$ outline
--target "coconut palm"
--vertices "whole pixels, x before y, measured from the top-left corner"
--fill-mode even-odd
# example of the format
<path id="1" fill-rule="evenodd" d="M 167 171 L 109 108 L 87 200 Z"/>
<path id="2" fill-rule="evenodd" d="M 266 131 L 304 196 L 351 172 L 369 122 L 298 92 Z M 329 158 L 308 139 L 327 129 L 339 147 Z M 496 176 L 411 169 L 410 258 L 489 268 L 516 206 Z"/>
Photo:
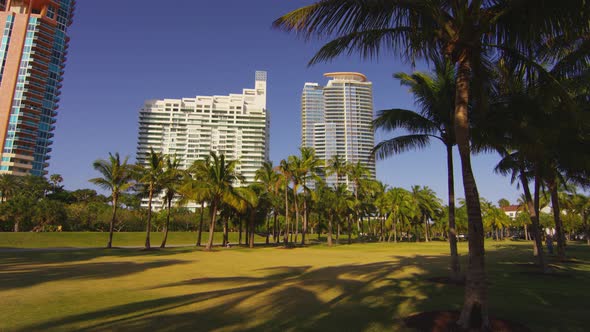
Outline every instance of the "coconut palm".
<path id="1" fill-rule="evenodd" d="M 432 189 L 428 187 L 412 186 L 410 193 L 415 204 L 417 208 L 417 212 L 416 217 L 420 223 L 424 224 L 425 241 L 428 242 L 429 241 L 428 230 L 428 223 L 439 215 L 442 208 L 442 206 L 438 198 Z"/>
<path id="2" fill-rule="evenodd" d="M 446 149 L 448 190 L 448 218 L 449 228 L 448 233 L 451 256 L 450 266 L 452 280 L 461 279 L 457 245 L 455 218 L 455 200 L 453 154 L 453 148 L 455 144 L 454 129 L 455 83 L 455 70 L 453 65 L 447 60 L 439 58 L 434 60 L 434 70 L 431 75 L 420 72 L 415 72 L 410 75 L 403 73 L 398 73 L 394 75 L 402 85 L 409 87 L 420 110 L 419 113 L 403 109 L 392 109 L 379 111 L 378 115 L 374 122 L 375 128 L 390 131 L 401 129 L 408 130 L 408 134 L 395 137 L 377 144 L 374 150 L 378 159 L 387 158 L 396 153 L 425 148 L 431 143 L 431 139 L 436 139 L 443 143 Z"/>
<path id="3" fill-rule="evenodd" d="M 279 175 L 275 170 L 271 161 L 266 161 L 268 162 L 264 162 L 262 167 L 256 171 L 255 176 L 255 180 L 260 182 L 263 188 L 263 194 L 270 203 L 272 207 L 273 213 L 275 219 L 274 223 L 276 226 L 276 221 L 278 209 L 279 209 L 277 197 L 279 194 Z M 266 244 L 270 243 L 269 242 L 269 238 L 270 230 L 269 220 L 267 217 L 266 232 Z"/>
<path id="4" fill-rule="evenodd" d="M 204 162 L 195 162 L 192 166 L 194 173 L 198 174 L 200 185 L 195 189 L 200 192 L 198 196 L 207 197 L 208 203 L 210 207 L 210 217 L 209 238 L 205 250 L 211 250 L 213 243 L 215 225 L 218 211 L 222 204 L 237 205 L 237 197 L 234 188 L 234 182 L 243 180 L 243 178 L 235 169 L 238 161 L 232 160 L 228 161 L 223 154 L 219 155 L 212 151 Z"/>
<path id="5" fill-rule="evenodd" d="M 164 229 L 164 237 L 162 242 L 160 248 L 165 248 L 166 245 L 169 228 L 171 205 L 174 198 L 176 197 L 181 180 L 183 176 L 183 173 L 180 169 L 181 163 L 180 159 L 173 157 L 169 156 L 165 158 L 164 179 L 162 184 L 164 189 L 164 202 L 166 205 L 167 214 L 166 212 L 166 223 Z"/>
<path id="6" fill-rule="evenodd" d="M 489 329 L 487 296 L 481 208 L 476 184 L 471 165 L 471 158 L 468 107 L 471 101 L 475 111 L 479 111 L 487 106 L 484 90 L 487 82 L 486 59 L 492 52 L 512 53 L 527 50 L 555 36 L 565 33 L 588 33 L 590 29 L 589 21 L 590 5 L 586 0 L 572 0 L 565 3 L 550 0 L 496 1 L 427 0 L 415 1 L 347 0 L 321 0 L 285 15 L 275 21 L 273 26 L 290 31 L 296 31 L 308 37 L 318 34 L 335 38 L 328 43 L 312 58 L 311 63 L 332 59 L 341 54 L 348 54 L 357 51 L 365 58 L 375 57 L 384 51 L 391 51 L 405 59 L 412 61 L 418 58 L 431 59 L 437 54 L 442 54 L 457 67 L 455 109 L 455 135 L 462 163 L 463 184 L 469 219 L 469 255 L 464 303 L 458 324 L 465 328 L 471 327 Z"/>
<path id="7" fill-rule="evenodd" d="M 292 174 L 292 167 L 288 160 L 282 159 L 279 166 L 277 166 L 277 170 L 281 176 L 280 177 L 281 186 L 284 188 L 285 215 L 285 223 L 284 244 L 286 245 L 288 244 L 290 231 L 289 226 L 289 201 L 288 197 L 289 187 L 289 183 L 291 182 Z"/>
<path id="8" fill-rule="evenodd" d="M 302 163 L 302 186 L 304 195 L 303 200 L 303 218 L 302 237 L 301 244 L 305 245 L 305 238 L 308 231 L 308 217 L 309 213 L 308 208 L 308 201 L 310 200 L 311 192 L 310 188 L 308 187 L 308 183 L 313 183 L 319 180 L 319 176 L 322 172 L 321 167 L 324 163 L 316 156 L 314 148 L 308 147 L 301 147 L 300 151 Z"/>
<path id="9" fill-rule="evenodd" d="M 360 233 L 360 226 L 359 221 L 362 217 L 362 213 L 361 211 L 362 205 L 362 201 L 361 199 L 364 192 L 367 189 L 370 175 L 370 171 L 362 164 L 359 162 L 355 162 L 357 163 L 348 164 L 346 168 L 346 173 L 352 187 L 352 191 L 354 198 L 354 204 L 353 208 L 354 212 L 357 222 L 357 227 Z M 350 235 L 351 231 L 349 228 L 349 243 L 351 243 Z"/>
<path id="10" fill-rule="evenodd" d="M 146 157 L 145 164 L 137 164 L 135 167 L 135 175 L 137 183 L 140 186 L 141 190 L 146 192 L 148 197 L 148 205 L 146 227 L 146 232 L 145 249 L 151 249 L 150 236 L 151 230 L 152 208 L 153 197 L 159 193 L 163 188 L 167 179 L 167 175 L 165 171 L 166 163 L 166 156 L 159 152 L 155 152 L 151 147 L 150 151 Z"/>
<path id="11" fill-rule="evenodd" d="M 107 160 L 102 159 L 96 160 L 93 164 L 94 169 L 101 173 L 102 177 L 93 178 L 89 180 L 91 182 L 102 188 L 111 192 L 112 206 L 112 215 L 109 226 L 109 239 L 107 244 L 107 248 L 111 248 L 113 235 L 114 226 L 118 205 L 118 201 L 121 194 L 132 186 L 132 180 L 133 178 L 131 165 L 127 164 L 128 160 L 127 156 L 122 161 L 118 153 L 113 154 L 109 153 L 109 159 Z"/>
<path id="12" fill-rule="evenodd" d="M 60 183 L 64 182 L 63 181 L 63 177 L 59 174 L 52 174 L 49 179 L 52 185 L 52 191 L 55 192 L 60 189 Z"/>
<path id="13" fill-rule="evenodd" d="M 338 187 L 342 178 L 346 175 L 347 169 L 347 164 L 346 160 L 339 155 L 334 155 L 327 161 L 326 168 L 326 176 L 336 175 L 336 179 L 334 187 Z"/>

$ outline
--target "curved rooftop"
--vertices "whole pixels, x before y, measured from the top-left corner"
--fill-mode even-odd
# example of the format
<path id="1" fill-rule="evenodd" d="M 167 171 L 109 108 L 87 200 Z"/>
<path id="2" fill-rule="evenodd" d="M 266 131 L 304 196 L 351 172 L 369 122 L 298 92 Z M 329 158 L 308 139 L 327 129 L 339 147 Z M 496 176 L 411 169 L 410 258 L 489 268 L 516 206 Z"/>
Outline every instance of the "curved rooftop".
<path id="1" fill-rule="evenodd" d="M 324 76 L 325 77 L 333 78 L 337 80 L 351 80 L 356 81 L 367 82 L 367 78 L 364 74 L 356 72 L 332 72 L 328 73 L 325 73 Z"/>

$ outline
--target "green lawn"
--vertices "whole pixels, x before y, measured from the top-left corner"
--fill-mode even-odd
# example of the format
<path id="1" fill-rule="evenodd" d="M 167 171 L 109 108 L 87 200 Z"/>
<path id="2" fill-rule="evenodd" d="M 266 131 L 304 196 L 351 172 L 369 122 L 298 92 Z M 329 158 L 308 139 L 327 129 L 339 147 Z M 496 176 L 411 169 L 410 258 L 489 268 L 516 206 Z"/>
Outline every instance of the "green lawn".
<path id="1" fill-rule="evenodd" d="M 321 245 L 293 249 L 273 248 L 219 248 L 211 253 L 192 248 L 180 248 L 146 251 L 136 249 L 0 252 L 0 331 L 78 330 L 87 331 L 262 331 L 269 330 L 284 331 L 379 331 L 404 330 L 398 318 L 420 311 L 443 309 L 459 309 L 462 303 L 463 287 L 433 283 L 427 278 L 446 275 L 448 245 L 442 242 L 413 244 L 367 244 L 343 245 L 332 248 Z M 529 243 L 488 241 L 487 250 L 490 291 L 490 311 L 491 315 L 522 322 L 534 331 L 587 331 L 590 296 L 590 248 L 582 245 L 569 245 L 568 250 L 573 262 L 551 265 L 559 272 L 548 276 L 533 274 L 535 270 L 529 266 L 531 252 Z M 460 253 L 465 255 L 466 243 L 460 243 Z"/>
<path id="2" fill-rule="evenodd" d="M 11 232 L 0 232 L 0 248 L 60 248 L 67 247 L 88 248 L 105 247 L 108 241 L 108 232 L 48 232 L 44 233 L 26 232 L 15 233 Z M 145 242 L 145 232 L 122 232 L 113 234 L 113 246 L 117 247 L 134 246 L 143 246 Z M 170 232 L 168 236 L 167 245 L 195 245 L 197 237 L 197 232 Z M 163 238 L 163 233 L 159 232 L 152 232 L 150 237 L 151 245 L 155 247 L 159 247 Z M 230 243 L 238 243 L 238 232 L 228 234 Z M 216 232 L 214 239 L 214 243 L 222 243 L 222 233 Z M 208 231 L 202 233 L 202 244 L 204 245 L 208 238 Z M 266 238 L 255 235 L 255 242 L 264 242 Z M 245 233 L 243 233 L 243 242 L 245 238 Z"/>

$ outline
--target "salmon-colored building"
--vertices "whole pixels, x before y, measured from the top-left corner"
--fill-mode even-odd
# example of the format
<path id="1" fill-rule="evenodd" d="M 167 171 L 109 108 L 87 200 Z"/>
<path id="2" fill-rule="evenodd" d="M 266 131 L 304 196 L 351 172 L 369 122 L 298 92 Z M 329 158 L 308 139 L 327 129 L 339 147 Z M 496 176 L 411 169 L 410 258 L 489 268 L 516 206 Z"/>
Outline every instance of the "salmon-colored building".
<path id="1" fill-rule="evenodd" d="M 66 34 L 68 26 L 72 23 L 75 0 L 0 0 L 0 173 L 19 175 L 46 175 L 53 134 L 69 39 Z"/>

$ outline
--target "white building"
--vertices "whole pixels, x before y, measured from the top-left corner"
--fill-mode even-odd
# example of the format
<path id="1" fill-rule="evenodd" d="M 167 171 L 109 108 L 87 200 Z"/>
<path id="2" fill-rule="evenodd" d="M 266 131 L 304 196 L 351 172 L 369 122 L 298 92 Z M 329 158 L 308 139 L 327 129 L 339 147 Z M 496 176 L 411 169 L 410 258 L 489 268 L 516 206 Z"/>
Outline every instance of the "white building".
<path id="1" fill-rule="evenodd" d="M 345 72 L 324 73 L 324 77 L 332 78 L 324 88 L 316 83 L 305 83 L 302 95 L 302 146 L 314 148 L 319 159 L 328 162 L 333 156 L 338 155 L 348 163 L 361 162 L 370 172 L 373 179 L 375 176 L 375 161 L 371 156 L 371 152 L 374 146 L 374 133 L 372 128 L 373 110 L 372 83 L 367 80 L 366 76 L 360 73 Z M 335 175 L 326 179 L 331 186 L 336 182 Z"/>
<path id="2" fill-rule="evenodd" d="M 255 77 L 255 88 L 243 90 L 241 94 L 231 94 L 224 96 L 197 96 L 193 98 L 150 100 L 146 101 L 139 113 L 139 130 L 137 150 L 137 162 L 142 163 L 152 147 L 154 151 L 176 156 L 182 161 L 182 168 L 186 170 L 194 161 L 206 158 L 211 151 L 225 155 L 227 160 L 240 160 L 236 170 L 243 175 L 246 183 L 254 182 L 255 173 L 269 157 L 269 132 L 270 118 L 266 108 L 267 80 L 267 72 L 257 71 Z"/>

